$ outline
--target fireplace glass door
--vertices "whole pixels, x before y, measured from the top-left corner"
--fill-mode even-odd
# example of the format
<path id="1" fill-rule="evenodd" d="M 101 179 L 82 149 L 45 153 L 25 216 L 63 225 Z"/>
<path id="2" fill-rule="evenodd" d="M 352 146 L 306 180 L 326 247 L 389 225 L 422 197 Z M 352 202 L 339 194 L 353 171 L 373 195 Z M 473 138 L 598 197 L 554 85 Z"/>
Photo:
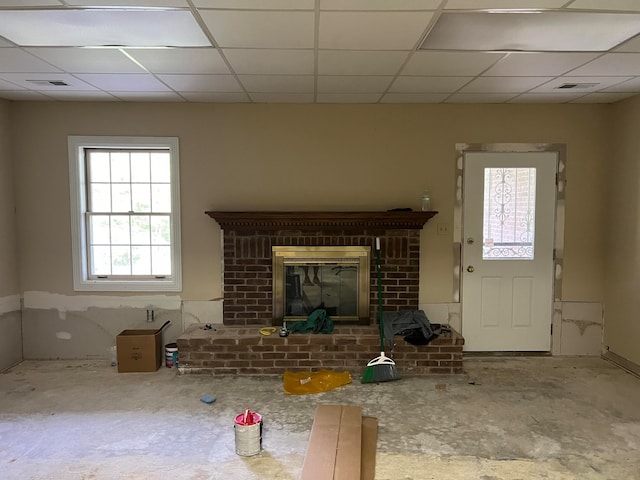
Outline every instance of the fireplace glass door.
<path id="1" fill-rule="evenodd" d="M 369 321 L 369 247 L 273 247 L 274 271 L 273 285 L 274 307 L 274 319 L 277 324 L 285 320 L 298 320 L 307 318 L 310 313 L 317 308 L 324 308 L 334 321 L 355 323 Z"/>

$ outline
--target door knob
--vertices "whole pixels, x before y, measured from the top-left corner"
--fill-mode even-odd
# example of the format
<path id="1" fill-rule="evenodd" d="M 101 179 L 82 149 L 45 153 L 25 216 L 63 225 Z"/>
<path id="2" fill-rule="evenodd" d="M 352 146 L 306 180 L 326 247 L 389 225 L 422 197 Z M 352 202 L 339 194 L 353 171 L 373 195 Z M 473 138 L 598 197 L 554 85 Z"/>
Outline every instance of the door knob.
<path id="1" fill-rule="evenodd" d="M 474 243 L 474 239 L 471 237 L 470 236 L 467 240 L 467 245 L 468 243 L 470 245 Z"/>
<path id="2" fill-rule="evenodd" d="M 470 266 L 467 267 L 467 272 L 472 273 L 473 273 L 475 269 L 474 268 L 474 267 L 470 265 Z"/>

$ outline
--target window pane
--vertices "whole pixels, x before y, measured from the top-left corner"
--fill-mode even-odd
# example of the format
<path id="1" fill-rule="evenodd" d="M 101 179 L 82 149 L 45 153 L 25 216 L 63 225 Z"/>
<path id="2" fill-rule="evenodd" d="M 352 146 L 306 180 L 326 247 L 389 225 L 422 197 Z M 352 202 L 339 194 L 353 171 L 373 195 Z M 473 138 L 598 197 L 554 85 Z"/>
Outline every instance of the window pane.
<path id="1" fill-rule="evenodd" d="M 111 275 L 111 257 L 110 252 L 111 248 L 108 246 L 93 246 L 91 249 L 91 254 L 90 275 Z"/>
<path id="2" fill-rule="evenodd" d="M 111 152 L 111 182 L 130 182 L 130 175 L 129 152 Z"/>
<path id="3" fill-rule="evenodd" d="M 129 212 L 131 209 L 131 188 L 130 184 L 112 184 L 112 212 Z"/>
<path id="4" fill-rule="evenodd" d="M 137 275 L 151 275 L 151 247 L 147 246 L 133 246 L 131 250 L 132 252 L 132 274 Z"/>
<path id="5" fill-rule="evenodd" d="M 132 204 L 132 210 L 135 212 L 151 212 L 151 193 L 149 184 L 131 184 Z"/>
<path id="6" fill-rule="evenodd" d="M 89 211 L 96 212 L 111 212 L 111 190 L 109 184 L 97 184 L 95 183 L 90 185 L 90 200 Z"/>
<path id="7" fill-rule="evenodd" d="M 169 152 L 155 152 L 151 154 L 151 181 L 155 183 L 168 183 L 171 181 L 170 166 L 170 156 Z"/>
<path id="8" fill-rule="evenodd" d="M 534 259 L 535 219 L 536 183 L 536 168 L 486 168 L 484 182 L 483 249 L 483 260 L 502 259 Z"/>
<path id="9" fill-rule="evenodd" d="M 171 275 L 171 263 L 170 246 L 152 246 L 152 275 Z"/>
<path id="10" fill-rule="evenodd" d="M 130 241 L 129 216 L 115 216 L 115 215 L 111 217 L 111 244 L 129 245 Z"/>
<path id="11" fill-rule="evenodd" d="M 170 221 L 168 216 L 152 216 L 151 219 L 151 245 L 168 245 L 170 242 Z"/>
<path id="12" fill-rule="evenodd" d="M 104 245 L 110 245 L 110 221 L 109 216 L 105 215 L 100 215 L 98 216 L 91 216 L 90 221 L 90 243 L 93 245 L 99 244 Z"/>
<path id="13" fill-rule="evenodd" d="M 150 245 L 150 221 L 149 216 L 136 215 L 130 217 L 131 221 L 131 243 L 137 245 Z"/>
<path id="14" fill-rule="evenodd" d="M 131 152 L 131 182 L 150 182 L 150 156 L 149 152 Z"/>
<path id="15" fill-rule="evenodd" d="M 110 182 L 110 169 L 109 154 L 106 152 L 91 152 L 89 155 L 89 182 Z"/>
<path id="16" fill-rule="evenodd" d="M 115 275 L 130 275 L 131 271 L 130 248 L 127 246 L 112 246 L 112 273 Z"/>
<path id="17" fill-rule="evenodd" d="M 152 211 L 157 213 L 164 212 L 171 212 L 171 192 L 170 185 L 166 184 L 152 184 Z"/>

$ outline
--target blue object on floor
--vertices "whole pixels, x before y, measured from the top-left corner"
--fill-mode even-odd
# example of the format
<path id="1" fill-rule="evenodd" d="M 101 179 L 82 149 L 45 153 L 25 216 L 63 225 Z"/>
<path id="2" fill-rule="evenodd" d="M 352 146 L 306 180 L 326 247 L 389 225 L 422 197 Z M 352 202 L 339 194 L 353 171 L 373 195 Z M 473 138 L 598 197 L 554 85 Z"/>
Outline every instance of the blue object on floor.
<path id="1" fill-rule="evenodd" d="M 216 398 L 208 395 L 202 396 L 200 400 L 205 403 L 210 404 L 216 401 Z"/>

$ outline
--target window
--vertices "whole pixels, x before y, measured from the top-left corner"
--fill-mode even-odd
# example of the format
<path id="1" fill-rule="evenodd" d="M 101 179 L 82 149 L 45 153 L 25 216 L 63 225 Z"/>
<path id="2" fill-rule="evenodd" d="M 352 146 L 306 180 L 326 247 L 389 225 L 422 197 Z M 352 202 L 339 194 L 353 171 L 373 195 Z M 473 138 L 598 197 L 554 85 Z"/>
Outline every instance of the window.
<path id="1" fill-rule="evenodd" d="M 498 260 L 507 259 L 534 260 L 535 218 L 536 192 L 536 168 L 485 168 L 484 191 L 483 240 L 483 260 Z"/>
<path id="2" fill-rule="evenodd" d="M 178 138 L 118 137 L 88 137 L 70 136 L 69 140 L 74 288 L 79 291 L 177 291 L 181 290 Z"/>

